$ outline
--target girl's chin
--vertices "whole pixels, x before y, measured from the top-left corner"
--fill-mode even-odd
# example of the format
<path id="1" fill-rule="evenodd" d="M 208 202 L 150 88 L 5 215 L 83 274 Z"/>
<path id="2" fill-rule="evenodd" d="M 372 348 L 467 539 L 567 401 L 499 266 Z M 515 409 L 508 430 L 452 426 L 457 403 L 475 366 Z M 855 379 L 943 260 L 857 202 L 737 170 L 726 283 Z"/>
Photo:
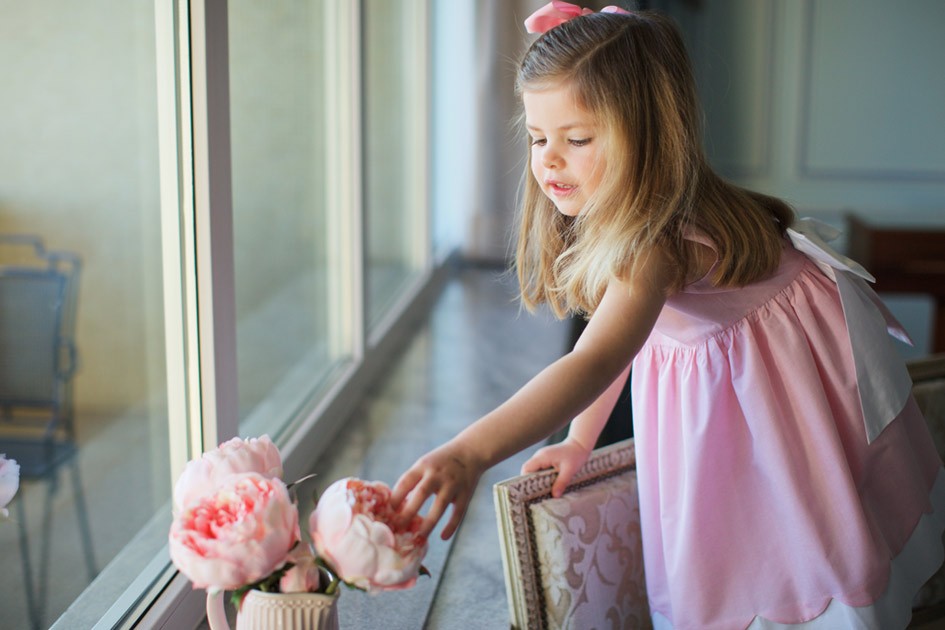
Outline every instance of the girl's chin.
<path id="1" fill-rule="evenodd" d="M 567 198 L 558 198 L 554 196 L 545 194 L 546 196 L 553 204 L 560 214 L 571 217 L 577 216 L 583 208 L 583 203 L 577 199 Z"/>
<path id="2" fill-rule="evenodd" d="M 577 216 L 580 212 L 581 208 L 578 204 L 560 203 L 555 203 L 555 206 L 559 213 L 566 216 L 573 217 Z"/>

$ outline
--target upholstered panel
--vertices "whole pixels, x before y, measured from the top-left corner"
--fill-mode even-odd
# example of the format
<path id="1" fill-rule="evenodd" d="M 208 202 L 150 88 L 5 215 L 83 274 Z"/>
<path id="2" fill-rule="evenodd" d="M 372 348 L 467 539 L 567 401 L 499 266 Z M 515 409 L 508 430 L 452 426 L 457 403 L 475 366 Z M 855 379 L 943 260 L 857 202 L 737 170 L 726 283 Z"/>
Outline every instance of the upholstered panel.
<path id="1" fill-rule="evenodd" d="M 553 499 L 549 492 L 556 473 L 549 471 L 520 476 L 495 485 L 494 489 L 512 628 L 543 629 L 550 628 L 649 628 L 650 620 L 646 599 L 633 441 L 626 441 L 596 450 L 561 498 Z"/>
<path id="2" fill-rule="evenodd" d="M 642 628 L 649 624 L 644 579 L 639 513 L 635 471 L 628 471 L 620 475 L 557 499 L 549 499 L 530 506 L 544 604 L 549 628 Z"/>

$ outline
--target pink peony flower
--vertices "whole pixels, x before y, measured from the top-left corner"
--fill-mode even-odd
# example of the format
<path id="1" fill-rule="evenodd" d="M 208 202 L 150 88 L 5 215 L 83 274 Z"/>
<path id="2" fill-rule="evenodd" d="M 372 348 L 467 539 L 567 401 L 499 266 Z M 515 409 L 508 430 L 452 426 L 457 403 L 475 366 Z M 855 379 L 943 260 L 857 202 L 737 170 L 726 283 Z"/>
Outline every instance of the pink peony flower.
<path id="1" fill-rule="evenodd" d="M 312 553 L 303 545 L 298 545 L 290 554 L 288 561 L 295 565 L 287 571 L 279 581 L 279 591 L 283 593 L 294 593 L 319 592 L 321 585 L 321 572 Z"/>
<path id="2" fill-rule="evenodd" d="M 19 485 L 19 477 L 20 471 L 19 466 L 15 460 L 7 459 L 4 454 L 0 454 L 0 520 L 4 520 L 8 517 L 9 513 L 6 507 L 12 500 L 18 489 Z"/>
<path id="3" fill-rule="evenodd" d="M 175 514 L 182 512 L 191 503 L 216 492 L 225 476 L 236 473 L 255 472 L 267 478 L 281 478 L 283 473 L 281 457 L 277 448 L 267 435 L 257 438 L 246 439 L 234 438 L 205 453 L 199 458 L 189 462 L 175 484 L 173 496 Z"/>
<path id="4" fill-rule="evenodd" d="M 318 554 L 328 562 L 342 580 L 351 585 L 367 591 L 405 589 L 413 586 L 417 580 L 427 548 L 427 539 L 416 534 L 423 520 L 418 516 L 403 527 L 395 527 L 395 513 L 390 506 L 390 489 L 383 483 L 347 478 L 333 483 L 320 498 L 309 522 L 311 536 Z"/>
<path id="5" fill-rule="evenodd" d="M 230 475 L 218 482 L 213 491 L 187 505 L 174 519 L 169 536 L 170 555 L 174 563 L 191 581 L 195 588 L 233 590 L 264 578 L 285 563 L 289 552 L 299 539 L 298 512 L 283 481 L 255 472 Z"/>

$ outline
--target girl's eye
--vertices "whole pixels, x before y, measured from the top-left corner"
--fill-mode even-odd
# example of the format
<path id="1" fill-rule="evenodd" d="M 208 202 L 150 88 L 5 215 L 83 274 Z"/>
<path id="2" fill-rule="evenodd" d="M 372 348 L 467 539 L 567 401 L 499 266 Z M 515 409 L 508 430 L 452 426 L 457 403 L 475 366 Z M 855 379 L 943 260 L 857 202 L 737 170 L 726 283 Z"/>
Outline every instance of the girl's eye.
<path id="1" fill-rule="evenodd" d="M 585 138 L 581 139 L 573 139 L 568 141 L 572 146 L 581 147 L 586 145 L 591 142 L 591 138 Z"/>
<path id="2" fill-rule="evenodd" d="M 547 141 L 543 138 L 532 138 L 531 141 L 531 145 L 534 146 L 544 146 L 545 142 Z"/>

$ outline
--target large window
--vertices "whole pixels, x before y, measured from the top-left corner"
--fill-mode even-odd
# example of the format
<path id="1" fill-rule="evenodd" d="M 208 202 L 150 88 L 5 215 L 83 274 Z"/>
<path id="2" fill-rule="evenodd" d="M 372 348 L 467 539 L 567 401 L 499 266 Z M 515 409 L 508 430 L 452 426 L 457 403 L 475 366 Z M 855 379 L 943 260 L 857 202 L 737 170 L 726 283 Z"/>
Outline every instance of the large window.
<path id="1" fill-rule="evenodd" d="M 367 248 L 367 312 L 370 329 L 375 329 L 396 304 L 405 287 L 422 269 L 429 257 L 424 213 L 427 192 L 422 174 L 426 169 L 427 138 L 422 129 L 428 122 L 416 114 L 426 109 L 427 66 L 421 45 L 426 36 L 424 3 L 411 0 L 364 0 L 363 41 L 364 84 L 364 165 Z"/>
<path id="2" fill-rule="evenodd" d="M 339 121 L 329 119 L 336 90 L 329 83 L 326 26 L 323 2 L 280 2 L 275 5 L 254 0 L 230 0 L 229 5 L 229 61 L 238 384 L 241 431 L 274 435 L 310 398 L 314 385 L 330 376 L 332 367 L 352 354 L 350 345 L 336 343 L 340 336 L 331 326 L 341 318 L 332 315 L 344 309 L 344 295 L 331 275 L 344 267 L 344 251 L 332 245 L 342 237 L 341 218 L 330 213 L 336 179 L 329 177 L 328 165 L 338 160 L 329 132 Z"/>
<path id="3" fill-rule="evenodd" d="M 339 400 L 355 398 L 388 324 L 401 316 L 431 270 L 428 208 L 427 1 L 244 0 L 37 2 L 0 2 L 0 270 L 0 451 L 21 462 L 22 482 L 7 522 L 0 522 L 0 625 L 21 628 L 123 627 L 136 621 L 187 624 L 200 614 L 199 597 L 171 567 L 166 550 L 172 482 L 187 459 L 233 435 L 271 434 L 283 449 L 288 468 L 297 470 L 329 444 Z M 48 308 L 62 309 L 48 357 L 23 346 L 22 321 L 39 330 Z M 27 400 L 11 389 L 33 378 L 57 383 L 50 401 Z M 72 292 L 51 300 L 23 279 L 61 277 Z M 2 328 L 19 316 L 14 334 Z"/>
<path id="4" fill-rule="evenodd" d="M 0 138 L 0 326 L 1 331 L 0 362 L 9 367 L 0 386 L 0 451 L 21 464 L 21 488 L 11 508 L 12 521 L 0 522 L 0 625 L 12 628 L 48 628 L 143 528 L 169 498 L 169 443 L 159 183 L 154 7 L 140 2 L 0 2 Z M 61 279 L 67 289 L 61 293 L 47 293 L 49 273 Z M 48 326 L 46 314 L 52 311 L 66 320 L 63 328 Z M 157 553 L 165 541 L 140 539 L 140 544 Z"/>

